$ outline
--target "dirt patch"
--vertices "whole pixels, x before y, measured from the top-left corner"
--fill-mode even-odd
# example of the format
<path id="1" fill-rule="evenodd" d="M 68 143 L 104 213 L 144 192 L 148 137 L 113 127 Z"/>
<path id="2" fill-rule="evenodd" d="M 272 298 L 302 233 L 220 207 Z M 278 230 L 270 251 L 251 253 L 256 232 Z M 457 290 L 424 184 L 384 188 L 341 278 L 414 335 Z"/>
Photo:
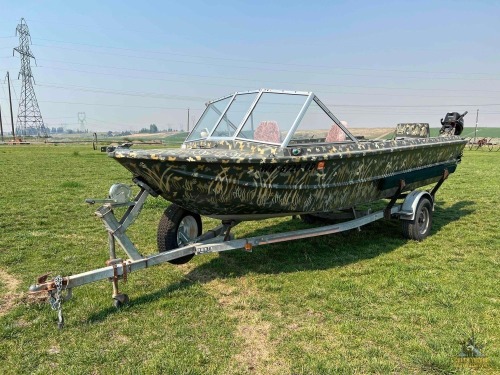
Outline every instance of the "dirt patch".
<path id="1" fill-rule="evenodd" d="M 116 333 L 114 333 L 111 342 L 115 342 L 121 344 L 126 344 L 130 343 L 130 340 L 128 336 Z"/>
<path id="2" fill-rule="evenodd" d="M 209 270 L 202 270 L 198 267 L 199 268 L 192 268 L 189 272 L 185 277 L 187 279 L 193 282 L 198 282 L 204 284 L 209 282 L 217 278 L 218 276 L 217 274 Z M 190 269 L 189 268 L 186 267 L 186 269 Z"/>
<path id="3" fill-rule="evenodd" d="M 272 326 L 270 322 L 264 320 L 258 307 L 260 299 L 258 291 L 251 278 L 240 278 L 237 285 L 232 285 L 231 280 L 222 279 L 212 271 L 203 269 L 192 262 L 179 266 L 186 278 L 192 282 L 198 282 L 203 285 L 204 290 L 216 300 L 227 315 L 237 321 L 235 334 L 243 343 L 241 351 L 233 356 L 231 373 L 274 374 L 289 373 L 289 367 L 286 363 L 276 356 L 274 348 L 276 344 L 271 338 L 271 332 Z"/>
<path id="4" fill-rule="evenodd" d="M 243 278 L 237 287 L 229 285 L 227 281 L 218 279 L 214 279 L 205 285 L 205 289 L 215 298 L 230 317 L 236 319 L 237 323 L 236 336 L 242 339 L 243 343 L 242 350 L 233 357 L 235 365 L 234 373 L 248 372 L 259 374 L 268 374 L 289 373 L 289 368 L 286 363 L 275 357 L 274 344 L 270 337 L 271 327 L 271 323 L 262 319 L 261 312 L 253 306 L 258 298 L 258 292 L 252 284 L 251 280 Z"/>
<path id="5" fill-rule="evenodd" d="M 20 281 L 16 279 L 4 270 L 0 269 L 0 284 L 7 290 L 4 294 L 0 296 L 0 316 L 7 314 L 17 303 L 21 295 L 15 293 L 20 283 Z"/>

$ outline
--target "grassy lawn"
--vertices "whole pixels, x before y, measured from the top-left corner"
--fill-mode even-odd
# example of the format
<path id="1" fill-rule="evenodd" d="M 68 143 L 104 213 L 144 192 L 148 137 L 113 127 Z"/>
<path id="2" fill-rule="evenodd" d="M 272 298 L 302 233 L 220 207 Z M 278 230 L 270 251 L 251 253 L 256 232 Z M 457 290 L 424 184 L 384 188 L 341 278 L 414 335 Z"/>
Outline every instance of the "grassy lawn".
<path id="1" fill-rule="evenodd" d="M 477 138 L 500 138 L 500 128 L 498 127 L 495 128 L 491 127 L 477 127 Z M 468 126 L 463 129 L 461 136 L 465 138 L 473 138 L 476 132 L 474 126 Z M 433 137 L 438 136 L 439 134 L 440 127 L 434 127 L 430 129 L 430 136 Z M 386 139 L 392 139 L 394 136 L 394 132 L 386 134 L 383 138 Z"/>
<path id="2" fill-rule="evenodd" d="M 477 137 L 480 138 L 484 137 L 491 138 L 500 138 L 500 128 L 478 127 L 477 130 Z M 473 127 L 466 127 L 463 132 L 462 135 L 464 137 L 474 137 L 475 132 L 475 128 Z"/>
<path id="3" fill-rule="evenodd" d="M 435 374 L 500 373 L 500 287 L 499 276 L 500 222 L 497 215 L 500 202 L 500 153 L 467 151 L 459 168 L 439 190 L 431 237 L 420 243 L 403 239 L 399 221 L 380 221 L 364 227 L 362 231 L 258 247 L 251 253 L 236 251 L 195 257 L 189 264 L 178 266 L 166 264 L 131 274 L 121 289 L 131 297 L 131 304 L 117 311 L 112 305 L 110 282 L 102 281 L 75 289 L 72 300 L 64 304 L 66 327 L 58 331 L 55 314 L 46 303 L 36 303 L 26 295 L 27 289 L 41 273 L 68 275 L 102 267 L 107 258 L 107 236 L 99 219 L 92 214 L 97 207 L 84 204 L 85 197 L 104 198 L 112 182 L 130 182 L 130 174 L 106 155 L 87 146 L 50 146 L 0 146 L 0 367 L 2 374 L 20 373 L 101 374 L 131 373 L 226 374 L 426 373 Z M 149 198 L 139 219 L 128 232 L 142 254 L 156 253 L 156 227 L 167 201 Z M 237 238 L 309 227 L 298 219 L 284 218 L 243 224 L 234 230 Z M 487 359 L 480 369 L 457 360 L 461 345 L 473 332 Z M 204 225 L 216 225 L 214 220 L 204 220 Z"/>

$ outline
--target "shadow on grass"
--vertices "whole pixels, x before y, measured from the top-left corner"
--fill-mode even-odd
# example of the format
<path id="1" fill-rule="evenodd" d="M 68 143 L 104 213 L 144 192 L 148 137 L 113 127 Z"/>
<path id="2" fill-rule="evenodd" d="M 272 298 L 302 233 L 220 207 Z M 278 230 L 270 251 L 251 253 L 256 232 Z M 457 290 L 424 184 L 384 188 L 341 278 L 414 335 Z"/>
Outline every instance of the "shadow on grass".
<path id="1" fill-rule="evenodd" d="M 313 270 L 321 270 L 340 267 L 363 260 L 374 258 L 382 254 L 391 252 L 409 241 L 401 235 L 401 223 L 397 220 L 379 220 L 363 227 L 361 231 L 354 230 L 334 235 L 329 235 L 259 247 L 251 253 L 240 251 L 221 252 L 218 257 L 191 270 L 181 281 L 156 291 L 141 296 L 131 301 L 130 307 L 141 305 L 166 296 L 173 292 L 187 288 L 197 283 L 207 283 L 215 279 L 237 278 L 250 273 L 263 274 L 274 274 Z M 448 208 L 436 207 L 433 217 L 433 227 L 431 235 L 441 230 L 444 226 L 473 212 L 471 208 L 473 201 L 461 201 Z M 277 233 L 314 227 L 303 223 L 297 219 L 292 219 L 275 225 L 263 227 L 249 233 L 244 237 L 252 237 L 272 233 Z M 103 321 L 109 314 L 116 312 L 115 308 L 111 307 L 90 316 L 89 322 Z"/>

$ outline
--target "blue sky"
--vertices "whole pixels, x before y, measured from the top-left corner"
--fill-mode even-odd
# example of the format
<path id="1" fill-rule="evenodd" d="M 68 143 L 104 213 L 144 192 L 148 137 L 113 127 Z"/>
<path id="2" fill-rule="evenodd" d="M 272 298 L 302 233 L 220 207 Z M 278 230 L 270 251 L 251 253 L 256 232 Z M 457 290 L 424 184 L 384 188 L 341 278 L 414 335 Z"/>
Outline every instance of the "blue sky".
<path id="1" fill-rule="evenodd" d="M 469 111 L 465 126 L 473 127 L 477 108 L 480 126 L 500 126 L 500 1 L 254 1 L 250 2 L 224 1 L 145 1 L 0 1 L 0 100 L 4 128 L 10 128 L 6 96 L 5 71 L 10 70 L 16 95 L 20 94 L 20 83 L 17 79 L 20 63 L 18 55 L 12 56 L 12 48 L 18 44 L 15 29 L 21 17 L 25 18 L 30 29 L 37 66 L 32 64 L 36 85 L 35 90 L 46 126 L 77 126 L 77 112 L 85 112 L 88 128 L 93 131 L 139 129 L 155 122 L 159 128 L 186 128 L 187 107 L 191 109 L 191 119 L 199 117 L 205 102 L 232 92 L 262 88 L 314 91 L 340 119 L 345 120 L 353 127 L 392 127 L 401 122 L 428 122 L 435 127 L 447 111 Z M 14 117 L 17 113 L 17 101 L 14 101 Z"/>

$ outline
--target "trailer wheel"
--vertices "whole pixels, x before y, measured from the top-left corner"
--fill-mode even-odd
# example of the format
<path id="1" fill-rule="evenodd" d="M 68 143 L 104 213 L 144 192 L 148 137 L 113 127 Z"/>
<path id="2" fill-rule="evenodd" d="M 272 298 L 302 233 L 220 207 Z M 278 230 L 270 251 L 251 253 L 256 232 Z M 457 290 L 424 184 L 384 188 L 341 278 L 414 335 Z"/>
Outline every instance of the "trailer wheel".
<path id="1" fill-rule="evenodd" d="M 414 220 L 402 220 L 402 228 L 404 237 L 412 240 L 421 241 L 427 237 L 430 233 L 432 224 L 432 204 L 428 197 L 422 197 L 417 206 Z"/>
<path id="2" fill-rule="evenodd" d="M 318 218 L 311 214 L 301 214 L 300 217 L 301 221 L 307 224 L 313 224 L 317 223 L 318 219 Z"/>
<path id="3" fill-rule="evenodd" d="M 186 244 L 202 234 L 202 225 L 200 215 L 190 212 L 175 204 L 171 204 L 165 211 L 159 223 L 157 234 L 157 243 L 159 252 L 163 252 L 170 251 Z M 179 258 L 170 260 L 169 262 L 177 265 L 186 263 L 193 258 L 194 254 L 190 254 Z"/>

